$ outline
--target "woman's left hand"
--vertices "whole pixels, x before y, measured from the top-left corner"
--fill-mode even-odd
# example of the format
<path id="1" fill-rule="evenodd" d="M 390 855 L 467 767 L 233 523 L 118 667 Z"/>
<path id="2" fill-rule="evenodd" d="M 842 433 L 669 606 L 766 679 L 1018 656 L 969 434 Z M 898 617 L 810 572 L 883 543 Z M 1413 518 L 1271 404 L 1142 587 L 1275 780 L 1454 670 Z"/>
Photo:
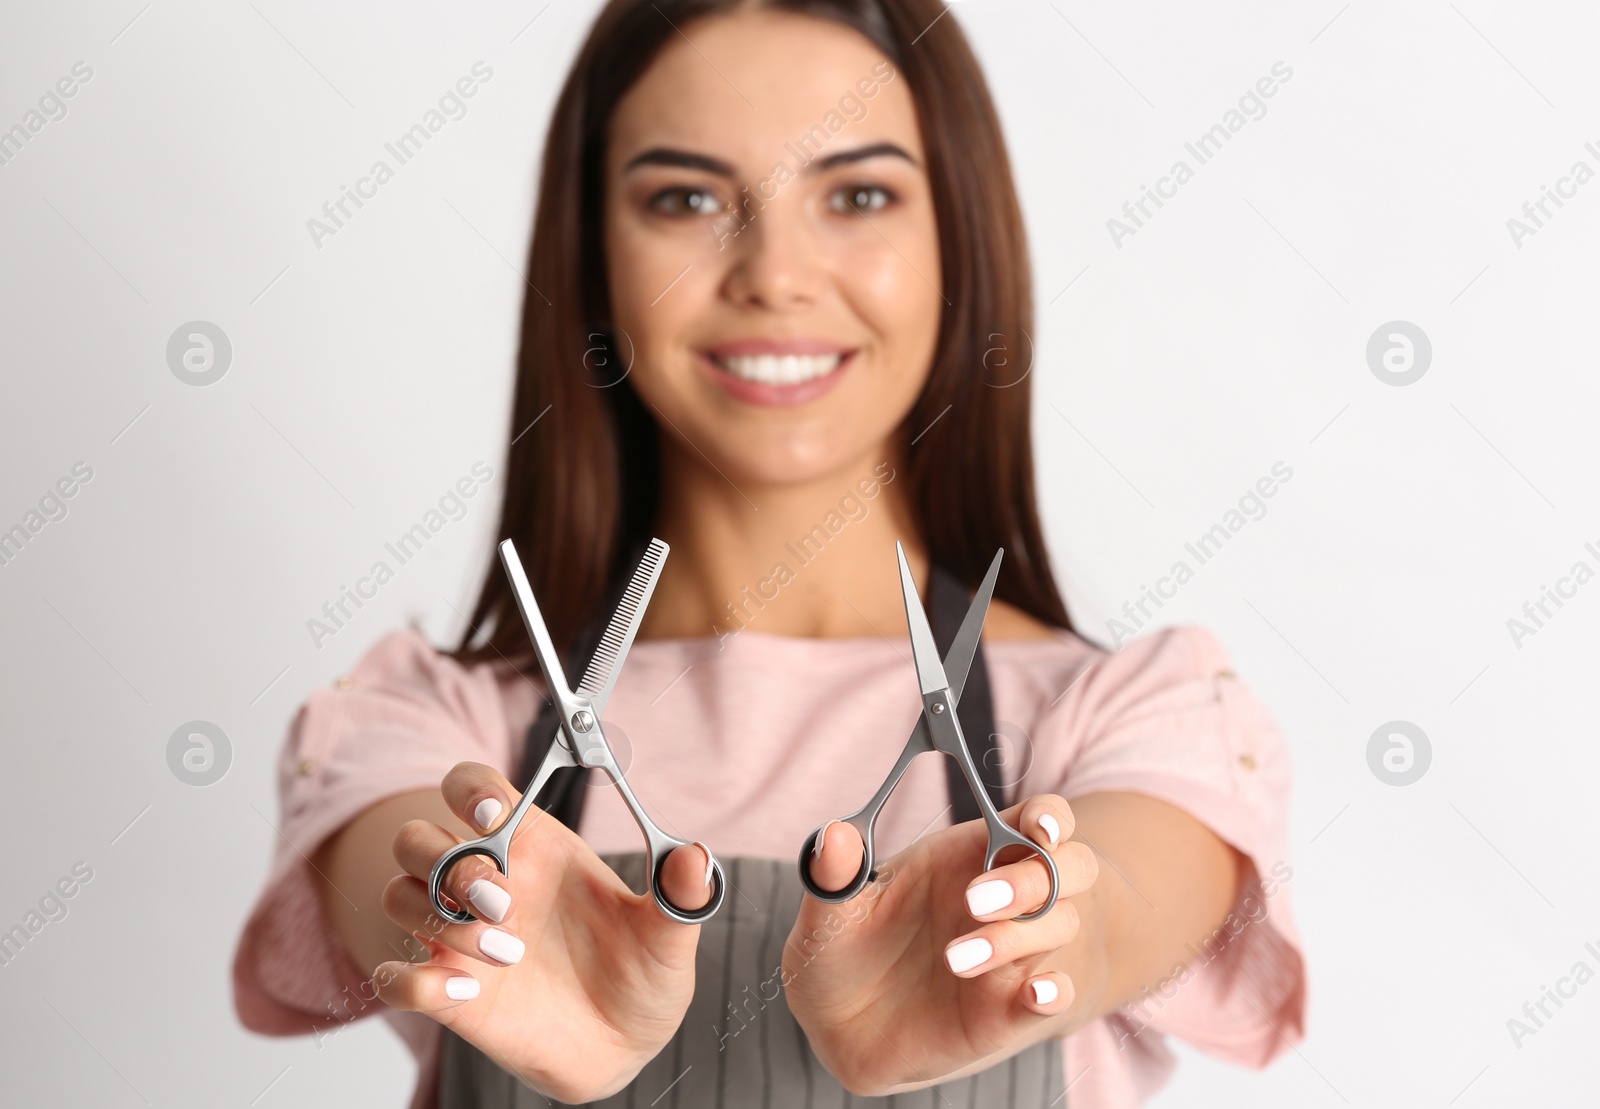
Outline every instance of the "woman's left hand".
<path id="1" fill-rule="evenodd" d="M 1060 796 L 1039 795 L 1001 813 L 1007 823 L 1051 853 L 1059 874 L 1059 898 L 1049 913 L 1029 922 L 1012 919 L 1039 909 L 1049 896 L 1049 873 L 1037 856 L 1013 848 L 1002 853 L 994 870 L 981 874 L 987 847 L 986 825 L 977 820 L 932 833 L 878 867 L 880 877 L 850 902 L 832 906 L 807 895 L 784 950 L 783 979 L 790 1007 L 822 1063 L 854 1094 L 877 1095 L 919 1088 L 981 1070 L 1042 1039 L 1062 1036 L 1095 1014 L 1107 977 L 1103 937 L 1092 889 L 1099 871 L 1095 854 L 1084 842 L 1070 840 L 1076 826 L 1071 809 Z M 861 839 L 853 827 L 835 821 L 825 829 L 822 852 L 810 862 L 812 878 L 825 889 L 842 889 L 861 867 Z"/>

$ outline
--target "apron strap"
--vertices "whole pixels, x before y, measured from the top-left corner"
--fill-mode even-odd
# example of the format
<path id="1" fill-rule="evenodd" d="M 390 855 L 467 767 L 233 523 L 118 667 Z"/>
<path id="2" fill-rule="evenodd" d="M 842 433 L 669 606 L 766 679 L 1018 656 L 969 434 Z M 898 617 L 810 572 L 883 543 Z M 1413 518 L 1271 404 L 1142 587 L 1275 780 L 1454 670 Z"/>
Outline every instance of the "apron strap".
<path id="1" fill-rule="evenodd" d="M 984 651 L 981 644 L 972 662 L 957 713 L 965 737 L 989 798 L 997 810 L 1007 807 L 1002 779 L 1003 755 L 999 748 Z M 967 589 L 951 574 L 935 563 L 929 585 L 930 624 L 941 656 L 949 651 L 971 600 Z M 584 788 L 587 769 L 576 767 L 556 771 L 536 802 L 573 831 L 578 828 L 588 790 Z M 546 702 L 527 733 L 519 781 L 530 781 L 548 752 L 559 727 L 554 704 Z M 944 760 L 948 795 L 954 824 L 980 819 L 981 812 L 960 768 L 952 758 Z M 565 663 L 567 674 L 580 674 L 596 650 L 606 621 L 594 618 L 585 626 Z M 627 580 L 626 576 L 599 611 L 608 614 L 615 608 Z"/>
<path id="2" fill-rule="evenodd" d="M 986 792 L 997 811 L 1006 807 L 1002 777 L 1003 755 L 998 746 L 992 699 L 984 651 L 981 645 L 974 656 L 957 710 L 957 717 Z M 941 657 L 947 653 L 966 614 L 971 598 L 959 580 L 937 565 L 933 565 L 929 587 L 930 623 Z M 981 818 L 980 810 L 964 775 L 954 759 L 945 758 L 948 794 L 952 809 L 952 823 L 964 823 Z"/>

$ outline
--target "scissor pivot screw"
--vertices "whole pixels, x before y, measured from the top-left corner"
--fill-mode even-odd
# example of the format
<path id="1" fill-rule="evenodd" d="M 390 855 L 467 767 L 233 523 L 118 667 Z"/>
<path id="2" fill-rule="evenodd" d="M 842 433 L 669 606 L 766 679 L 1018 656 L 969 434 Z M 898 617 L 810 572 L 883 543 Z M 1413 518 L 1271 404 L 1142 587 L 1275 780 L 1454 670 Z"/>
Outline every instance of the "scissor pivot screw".
<path id="1" fill-rule="evenodd" d="M 936 715 L 942 714 L 945 710 L 945 704 L 941 701 L 935 701 L 931 707 L 931 711 Z"/>
<path id="2" fill-rule="evenodd" d="M 572 716 L 572 725 L 579 733 L 586 733 L 594 727 L 594 717 L 586 710 L 580 710 Z"/>

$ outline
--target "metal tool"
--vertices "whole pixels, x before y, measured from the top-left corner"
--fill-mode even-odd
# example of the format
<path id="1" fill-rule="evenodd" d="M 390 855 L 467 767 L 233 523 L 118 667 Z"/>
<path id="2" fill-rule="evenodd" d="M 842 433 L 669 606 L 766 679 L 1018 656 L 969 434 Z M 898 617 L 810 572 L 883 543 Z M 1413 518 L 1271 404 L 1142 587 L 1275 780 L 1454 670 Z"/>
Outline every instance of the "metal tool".
<path id="1" fill-rule="evenodd" d="M 609 622 L 576 690 L 569 689 L 557 654 L 511 539 L 501 542 L 499 551 L 519 609 L 530 633 L 534 655 L 559 715 L 559 728 L 547 756 L 510 815 L 494 832 L 482 838 L 463 842 L 441 855 L 430 872 L 429 891 L 434 909 L 450 922 L 469 923 L 477 918 L 469 912 L 451 909 L 441 898 L 443 881 L 451 866 L 472 854 L 490 858 L 503 874 L 508 874 L 510 848 L 516 829 L 555 769 L 578 766 L 605 771 L 623 798 L 646 840 L 648 887 L 659 908 L 670 918 L 684 924 L 698 924 L 715 915 L 725 896 L 725 879 L 719 863 L 712 858 L 713 894 L 706 907 L 690 912 L 672 905 L 661 889 L 660 876 L 667 854 L 686 843 L 661 831 L 649 818 L 628 785 L 606 739 L 601 718 L 656 585 L 669 550 L 667 543 L 653 538 Z"/>
<path id="2" fill-rule="evenodd" d="M 837 891 L 822 890 L 811 878 L 810 865 L 818 839 L 827 826 L 816 829 L 807 840 L 800 854 L 800 875 L 809 893 L 825 903 L 843 903 L 856 897 L 876 875 L 874 864 L 874 829 L 879 813 L 914 757 L 932 750 L 955 758 L 974 795 L 988 831 L 985 871 L 993 868 L 998 853 L 1008 847 L 1022 847 L 1039 856 L 1050 874 L 1050 895 L 1039 910 L 1013 919 L 1024 921 L 1040 918 L 1055 905 L 1060 889 L 1057 869 L 1049 852 L 1005 823 L 989 798 L 961 730 L 956 711 L 980 638 L 1004 551 L 998 551 L 965 616 L 945 658 L 941 664 L 933 635 L 901 544 L 896 546 L 911 643 L 924 708 L 897 762 L 872 799 L 860 810 L 841 820 L 857 829 L 865 850 L 860 870 L 848 885 Z"/>

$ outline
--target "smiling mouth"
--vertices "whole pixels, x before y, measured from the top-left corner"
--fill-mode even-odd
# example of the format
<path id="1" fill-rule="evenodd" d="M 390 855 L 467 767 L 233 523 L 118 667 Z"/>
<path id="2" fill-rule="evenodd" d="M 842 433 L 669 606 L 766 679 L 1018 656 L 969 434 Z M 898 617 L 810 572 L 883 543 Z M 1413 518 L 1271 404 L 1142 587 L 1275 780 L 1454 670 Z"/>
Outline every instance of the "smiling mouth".
<path id="1" fill-rule="evenodd" d="M 838 369 L 845 357 L 844 353 L 836 352 L 827 354 L 784 354 L 712 355 L 711 360 L 720 368 L 732 376 L 741 380 L 766 385 L 798 385 L 824 377 Z"/>

